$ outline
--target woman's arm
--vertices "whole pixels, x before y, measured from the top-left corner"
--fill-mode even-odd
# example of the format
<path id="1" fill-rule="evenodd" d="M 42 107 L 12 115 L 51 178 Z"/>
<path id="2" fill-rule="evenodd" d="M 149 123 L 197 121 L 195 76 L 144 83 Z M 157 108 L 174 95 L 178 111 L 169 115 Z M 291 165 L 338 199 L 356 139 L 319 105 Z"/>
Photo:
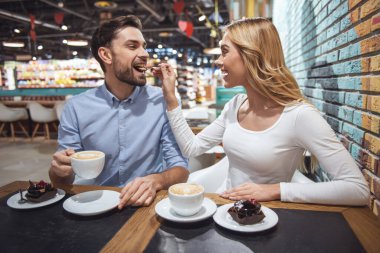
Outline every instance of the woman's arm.
<path id="1" fill-rule="evenodd" d="M 317 158 L 320 165 L 332 178 L 332 181 L 326 182 L 306 184 L 292 183 L 280 183 L 282 201 L 316 203 L 320 204 L 343 205 L 367 205 L 369 197 L 369 191 L 367 183 L 358 167 L 350 154 L 336 137 L 334 132 L 320 114 L 318 110 L 311 106 L 307 106 L 300 111 L 295 122 L 295 134 L 298 144 L 311 152 Z"/>
<path id="2" fill-rule="evenodd" d="M 162 86 L 164 95 L 167 105 L 167 115 L 174 135 L 181 150 L 183 155 L 187 157 L 191 157 L 200 155 L 212 147 L 221 143 L 225 127 L 224 111 L 221 116 L 197 135 L 194 135 L 183 116 L 176 97 L 175 94 L 175 88 L 176 76 L 172 67 L 167 64 L 160 64 L 160 71 L 156 71 L 152 72 L 161 79 L 163 84 Z"/>

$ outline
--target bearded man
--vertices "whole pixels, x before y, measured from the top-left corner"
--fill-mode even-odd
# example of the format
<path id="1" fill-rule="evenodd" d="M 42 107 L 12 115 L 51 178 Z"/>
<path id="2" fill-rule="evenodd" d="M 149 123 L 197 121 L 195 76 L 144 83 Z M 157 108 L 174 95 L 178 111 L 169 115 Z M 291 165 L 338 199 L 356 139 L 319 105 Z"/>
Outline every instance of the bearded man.
<path id="1" fill-rule="evenodd" d="M 149 56 L 146 50 L 146 43 L 141 32 L 142 28 L 141 21 L 133 15 L 129 15 L 116 18 L 103 23 L 93 34 L 91 45 L 92 53 L 101 66 L 105 76 L 105 81 L 104 85 L 87 91 L 71 98 L 66 104 L 62 114 L 58 134 L 58 151 L 54 154 L 49 173 L 50 178 L 53 183 L 72 184 L 76 178 L 71 165 L 70 156 L 76 152 L 84 150 L 96 150 L 104 152 L 106 156 L 105 166 L 103 171 L 92 183 L 99 185 L 123 187 L 120 197 L 119 210 L 127 205 L 141 206 L 152 204 L 157 191 L 168 188 L 172 184 L 186 181 L 188 177 L 187 160 L 182 156 L 171 130 L 166 114 L 166 106 L 161 89 L 146 84 L 147 61 Z"/>

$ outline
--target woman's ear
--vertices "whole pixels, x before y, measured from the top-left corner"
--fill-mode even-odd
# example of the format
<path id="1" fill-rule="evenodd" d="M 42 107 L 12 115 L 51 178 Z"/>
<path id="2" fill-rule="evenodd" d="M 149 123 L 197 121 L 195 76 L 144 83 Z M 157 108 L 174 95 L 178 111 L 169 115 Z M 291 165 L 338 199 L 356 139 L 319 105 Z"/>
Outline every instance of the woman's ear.
<path id="1" fill-rule="evenodd" d="M 112 63 L 112 57 L 110 49 L 105 47 L 100 47 L 98 50 L 98 54 L 100 58 L 101 58 L 104 63 L 108 65 Z"/>

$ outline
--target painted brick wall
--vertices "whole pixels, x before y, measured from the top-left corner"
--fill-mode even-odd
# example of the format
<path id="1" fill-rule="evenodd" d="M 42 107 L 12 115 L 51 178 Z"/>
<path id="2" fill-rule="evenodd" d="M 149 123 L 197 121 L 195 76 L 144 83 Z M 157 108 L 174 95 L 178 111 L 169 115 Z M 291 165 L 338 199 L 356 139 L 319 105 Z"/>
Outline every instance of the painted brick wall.
<path id="1" fill-rule="evenodd" d="M 287 65 L 295 76 L 304 94 L 317 108 L 323 112 L 325 117 L 358 164 L 369 183 L 371 191 L 369 206 L 379 218 L 380 208 L 380 98 L 380 0 L 274 0 L 273 21 L 279 31 L 285 53 Z"/>

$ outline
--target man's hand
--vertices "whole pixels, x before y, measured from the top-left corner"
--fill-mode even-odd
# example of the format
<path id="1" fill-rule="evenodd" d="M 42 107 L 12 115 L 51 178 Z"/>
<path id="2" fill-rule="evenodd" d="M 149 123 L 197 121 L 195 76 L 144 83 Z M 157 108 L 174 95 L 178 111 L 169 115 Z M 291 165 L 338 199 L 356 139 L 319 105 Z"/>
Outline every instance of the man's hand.
<path id="1" fill-rule="evenodd" d="M 71 149 L 67 149 L 65 150 L 56 152 L 53 156 L 53 158 L 49 172 L 49 175 L 52 182 L 57 183 L 72 183 L 74 178 L 74 174 L 71 165 L 71 161 L 70 156 L 75 153 L 75 151 Z"/>
<path id="2" fill-rule="evenodd" d="M 170 169 L 160 173 L 148 175 L 144 177 L 140 177 L 135 179 L 127 184 L 121 191 L 120 198 L 120 202 L 117 208 L 122 209 L 125 205 L 140 206 L 147 206 L 151 204 L 156 196 L 156 192 L 160 190 L 166 189 L 170 186 L 176 183 L 186 182 L 189 174 L 189 171 L 183 167 L 177 166 Z"/>
<path id="3" fill-rule="evenodd" d="M 139 177 L 128 183 L 122 190 L 120 196 L 120 202 L 117 208 L 122 209 L 125 205 L 140 206 L 146 206 L 150 205 L 153 201 L 156 195 L 157 190 L 159 190 L 158 184 L 154 178 L 154 175 L 150 175 L 143 177 Z"/>
<path id="4" fill-rule="evenodd" d="M 230 189 L 222 193 L 220 197 L 227 198 L 233 200 L 245 200 L 254 199 L 258 201 L 269 201 L 276 200 L 280 199 L 280 184 L 262 184 L 246 183 L 239 186 Z"/>

